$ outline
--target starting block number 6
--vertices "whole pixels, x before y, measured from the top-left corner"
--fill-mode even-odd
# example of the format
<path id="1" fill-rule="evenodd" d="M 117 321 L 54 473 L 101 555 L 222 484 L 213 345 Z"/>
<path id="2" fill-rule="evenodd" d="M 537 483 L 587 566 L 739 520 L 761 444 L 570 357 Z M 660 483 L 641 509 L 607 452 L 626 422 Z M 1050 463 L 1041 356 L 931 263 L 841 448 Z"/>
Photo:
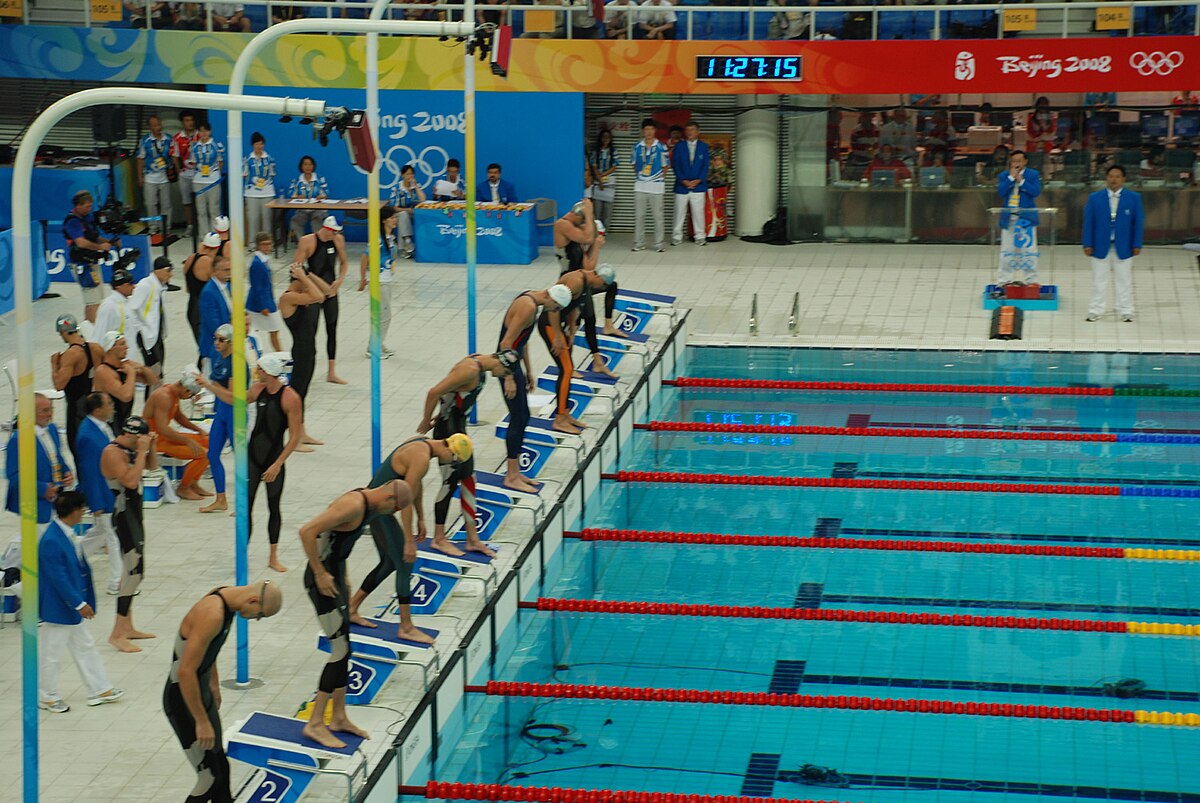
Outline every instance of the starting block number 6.
<path id="1" fill-rule="evenodd" d="M 527 471 L 531 468 L 535 461 L 537 456 L 534 451 L 526 447 L 522 447 L 519 456 L 519 468 L 523 471 Z"/>
<path id="2" fill-rule="evenodd" d="M 288 799 L 287 794 L 292 784 L 291 779 L 266 770 L 265 776 L 246 803 L 283 803 Z"/>

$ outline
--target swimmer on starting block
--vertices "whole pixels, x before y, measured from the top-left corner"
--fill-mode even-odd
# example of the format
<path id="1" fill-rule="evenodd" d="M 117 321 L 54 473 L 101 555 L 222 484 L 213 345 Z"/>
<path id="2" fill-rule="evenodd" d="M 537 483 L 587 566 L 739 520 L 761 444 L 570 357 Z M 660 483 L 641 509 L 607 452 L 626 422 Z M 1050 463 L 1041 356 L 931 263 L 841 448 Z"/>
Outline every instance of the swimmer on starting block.
<path id="1" fill-rule="evenodd" d="M 412 495 L 411 503 L 402 507 L 400 523 L 394 516 L 382 517 L 369 523 L 380 561 L 364 580 L 350 602 L 350 621 L 366 627 L 376 626 L 357 612 L 366 597 L 390 575 L 396 572 L 396 595 L 400 619 L 398 638 L 419 643 L 432 644 L 434 639 L 413 624 L 411 613 L 411 571 L 416 560 L 418 543 L 427 537 L 422 498 L 422 481 L 429 468 L 430 459 L 436 459 L 440 465 L 449 465 L 455 468 L 472 458 L 473 448 L 470 438 L 462 434 L 455 434 L 443 440 L 418 437 L 407 440 L 395 449 L 377 470 L 368 487 L 376 488 L 396 480 L 404 480 L 408 485 Z M 417 515 L 416 527 L 413 526 L 413 508 Z"/>
<path id="2" fill-rule="evenodd" d="M 232 803 L 229 763 L 224 751 L 219 711 L 221 696 L 217 666 L 217 657 L 226 639 L 235 613 L 251 621 L 275 615 L 282 608 L 282 589 L 268 581 L 256 584 L 238 587 L 228 586 L 214 589 L 193 605 L 182 621 L 175 642 L 170 672 L 163 691 L 163 709 L 197 775 L 197 782 L 187 799 L 188 803 Z"/>
<path id="3" fill-rule="evenodd" d="M 423 417 L 416 428 L 419 433 L 433 432 L 434 439 L 444 439 L 453 434 L 466 434 L 468 417 L 485 385 L 488 372 L 500 379 L 510 376 L 522 358 L 515 349 L 505 349 L 492 354 L 474 354 L 460 360 L 443 379 L 428 392 Z M 473 458 L 469 458 L 455 469 L 442 467 L 442 484 L 435 503 L 435 526 L 431 547 L 455 558 L 465 554 L 446 537 L 445 525 L 454 492 L 461 480 L 460 500 L 464 518 L 467 550 L 494 557 L 495 553 L 479 539 L 475 522 L 475 487 Z"/>
<path id="4" fill-rule="evenodd" d="M 334 732 L 351 733 L 368 739 L 369 735 L 350 721 L 344 709 L 351 648 L 350 641 L 349 584 L 346 562 L 355 544 L 365 528 L 379 518 L 390 517 L 412 503 L 410 487 L 403 480 L 393 480 L 377 488 L 352 490 L 341 495 L 323 512 L 299 529 L 299 535 L 309 563 L 304 576 L 304 584 L 330 646 L 330 654 L 322 673 L 309 721 L 303 728 L 304 735 L 326 747 L 341 748 L 346 744 L 335 736 Z M 324 713 L 332 700 L 332 715 L 328 726 L 324 720 Z"/>

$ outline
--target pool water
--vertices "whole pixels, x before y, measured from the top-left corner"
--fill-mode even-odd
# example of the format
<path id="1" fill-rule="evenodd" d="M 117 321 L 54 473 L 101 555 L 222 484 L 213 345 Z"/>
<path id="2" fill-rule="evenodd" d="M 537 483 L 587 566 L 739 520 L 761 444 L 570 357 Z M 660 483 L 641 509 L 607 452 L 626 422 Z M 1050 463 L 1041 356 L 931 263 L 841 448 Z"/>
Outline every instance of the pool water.
<path id="1" fill-rule="evenodd" d="M 850 801 L 977 801 L 1040 797 L 1200 803 L 1200 727 L 841 709 L 487 696 L 478 704 L 462 738 L 440 750 L 436 778 L 445 781 Z M 934 542 L 1200 550 L 1200 451 L 1200 443 L 1129 443 L 636 431 L 621 458 L 622 470 L 802 477 L 850 477 L 1178 489 L 1183 496 L 1157 497 L 651 483 L 605 481 L 588 506 L 588 528 Z M 495 678 L 528 682 L 895 698 L 1200 714 L 1200 637 L 967 626 L 526 611 L 522 612 L 515 650 Z M 567 541 L 562 545 L 565 569 L 546 597 L 1123 622 L 1200 624 L 1200 586 L 1196 561 L 827 548 Z M 652 420 L 723 423 L 1143 434 L 1200 435 L 1200 399 L 1172 396 L 999 394 L 720 390 L 664 387 L 652 406 Z M 1200 390 L 1200 358 L 1183 355 L 972 353 L 692 347 L 686 372 L 693 377 Z"/>

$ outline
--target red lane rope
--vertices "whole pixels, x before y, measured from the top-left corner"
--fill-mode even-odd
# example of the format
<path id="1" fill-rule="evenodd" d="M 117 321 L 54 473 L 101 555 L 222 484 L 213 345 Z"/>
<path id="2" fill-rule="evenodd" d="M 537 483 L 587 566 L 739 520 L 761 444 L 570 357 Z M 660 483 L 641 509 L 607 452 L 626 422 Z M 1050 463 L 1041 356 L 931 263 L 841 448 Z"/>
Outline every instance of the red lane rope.
<path id="1" fill-rule="evenodd" d="M 555 787 L 530 787 L 493 784 L 450 783 L 431 781 L 424 786 L 398 786 L 398 794 L 423 796 L 430 799 L 497 801 L 519 801 L 523 803 L 833 803 L 809 799 L 770 798 L 728 795 L 714 795 L 603 789 L 582 789 Z"/>
<path id="2" fill-rule="evenodd" d="M 658 432 L 697 432 L 702 433 L 845 436 L 993 440 L 1087 442 L 1117 443 L 1119 438 L 1115 433 L 1037 432 L 1025 431 L 934 429 L 918 429 L 883 427 L 794 426 L 738 425 L 664 421 L 653 421 L 648 424 L 634 424 L 635 428 Z"/>
<path id="3" fill-rule="evenodd" d="M 980 703 L 924 699 L 875 698 L 863 696 L 822 695 L 615 686 L 492 681 L 486 684 L 486 694 L 494 696 L 542 697 L 566 699 L 606 700 L 683 703 L 910 712 L 933 714 L 1134 723 L 1136 711 L 1128 710 L 1018 704 Z"/>
<path id="4" fill-rule="evenodd" d="M 709 545 L 893 551 L 915 551 L 1040 556 L 1124 559 L 1127 551 L 1121 548 L 1027 545 L 938 541 L 778 536 L 769 536 L 616 529 L 586 529 L 580 534 L 563 533 L 569 537 L 580 537 L 585 541 L 655 543 L 670 544 L 698 544 Z"/>
<path id="5" fill-rule="evenodd" d="M 625 482 L 738 485 L 790 487 L 860 488 L 871 489 L 1005 493 L 1020 493 L 1121 496 L 1121 488 L 1116 486 L 1059 485 L 1024 483 L 1004 483 L 836 478 L 818 478 L 663 472 L 620 471 L 614 474 L 601 474 L 603 478 Z"/>
<path id="6" fill-rule="evenodd" d="M 680 377 L 674 380 L 664 380 L 662 384 L 681 387 L 735 389 L 804 390 L 831 390 L 836 391 L 929 393 L 1040 395 L 1086 396 L 1115 396 L 1113 388 L 976 385 L 816 381 L 726 379 L 690 377 Z"/>
<path id="7" fill-rule="evenodd" d="M 1031 630 L 1044 630 L 1129 633 L 1127 622 L 1057 618 L 1043 618 L 879 611 L 741 606 L 581 599 L 540 598 L 534 605 L 538 611 L 620 614 L 627 615 L 655 615 L 849 622 Z"/>

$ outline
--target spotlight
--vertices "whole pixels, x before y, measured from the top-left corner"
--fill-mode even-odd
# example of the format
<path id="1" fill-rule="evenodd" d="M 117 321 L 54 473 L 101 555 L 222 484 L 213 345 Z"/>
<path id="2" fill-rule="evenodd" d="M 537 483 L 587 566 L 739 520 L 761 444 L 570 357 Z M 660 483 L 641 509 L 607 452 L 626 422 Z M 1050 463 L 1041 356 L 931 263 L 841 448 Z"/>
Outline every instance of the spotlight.
<path id="1" fill-rule="evenodd" d="M 299 121 L 301 125 L 310 125 L 314 122 L 314 118 L 309 116 L 304 116 Z"/>
<path id="2" fill-rule="evenodd" d="M 291 115 L 285 114 L 280 117 L 278 122 L 283 123 L 288 123 L 292 122 L 293 118 Z"/>

